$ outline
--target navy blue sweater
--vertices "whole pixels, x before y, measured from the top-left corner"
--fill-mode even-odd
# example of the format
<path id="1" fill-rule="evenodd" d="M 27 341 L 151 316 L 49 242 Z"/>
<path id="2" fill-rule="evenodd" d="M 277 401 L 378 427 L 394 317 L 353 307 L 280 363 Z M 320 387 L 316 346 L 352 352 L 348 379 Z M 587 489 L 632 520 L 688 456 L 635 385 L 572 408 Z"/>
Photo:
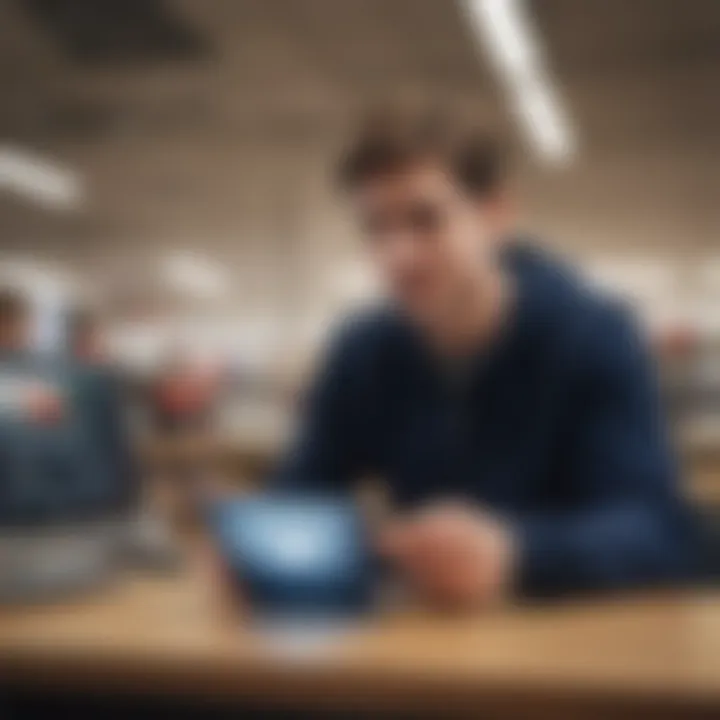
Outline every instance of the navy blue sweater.
<path id="1" fill-rule="evenodd" d="M 571 591 L 613 588 L 673 580 L 686 572 L 691 554 L 689 525 L 677 492 L 676 469 L 663 429 L 653 369 L 634 325 L 621 306 L 600 296 L 554 259 L 529 247 L 517 246 L 507 252 L 505 261 L 519 288 L 511 319 L 495 346 L 480 351 L 458 372 L 450 371 L 408 323 L 389 310 L 377 311 L 347 323 L 335 340 L 309 399 L 299 439 L 279 475 L 284 486 L 337 491 L 362 476 L 380 476 L 388 482 L 394 503 L 402 508 L 445 498 L 463 498 L 494 510 L 514 525 L 520 542 L 520 589 L 527 594 L 555 594 Z"/>

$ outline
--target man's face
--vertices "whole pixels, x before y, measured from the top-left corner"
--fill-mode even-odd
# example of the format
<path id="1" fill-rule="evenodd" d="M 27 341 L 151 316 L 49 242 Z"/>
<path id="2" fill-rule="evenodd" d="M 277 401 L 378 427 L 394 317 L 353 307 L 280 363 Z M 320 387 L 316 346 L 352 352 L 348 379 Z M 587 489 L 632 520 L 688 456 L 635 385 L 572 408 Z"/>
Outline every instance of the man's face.
<path id="1" fill-rule="evenodd" d="M 368 181 L 355 192 L 353 199 L 372 259 L 386 288 L 397 302 L 416 319 L 426 322 L 436 321 L 447 313 L 455 311 L 471 284 L 477 282 L 478 272 L 486 270 L 489 263 L 488 231 L 478 204 L 466 195 L 439 164 L 424 163 Z"/>

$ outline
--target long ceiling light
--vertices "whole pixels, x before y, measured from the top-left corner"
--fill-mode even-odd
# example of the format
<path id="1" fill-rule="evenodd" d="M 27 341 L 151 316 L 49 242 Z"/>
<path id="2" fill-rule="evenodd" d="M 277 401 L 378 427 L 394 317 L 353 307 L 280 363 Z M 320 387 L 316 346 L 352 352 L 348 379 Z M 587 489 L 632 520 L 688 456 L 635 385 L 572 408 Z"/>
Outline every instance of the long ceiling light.
<path id="1" fill-rule="evenodd" d="M 84 192 L 82 181 L 77 173 L 55 162 L 49 160 L 33 152 L 14 145 L 0 145 L 0 190 L 5 190 L 26 197 L 43 206 L 56 210 L 74 210 L 82 204 Z"/>
<path id="2" fill-rule="evenodd" d="M 530 144 L 543 161 L 553 165 L 566 164 L 577 150 L 576 133 L 546 67 L 537 32 L 523 6 L 523 0 L 462 0 L 462 5 L 475 35 L 499 75 L 513 113 L 518 120 Z"/>

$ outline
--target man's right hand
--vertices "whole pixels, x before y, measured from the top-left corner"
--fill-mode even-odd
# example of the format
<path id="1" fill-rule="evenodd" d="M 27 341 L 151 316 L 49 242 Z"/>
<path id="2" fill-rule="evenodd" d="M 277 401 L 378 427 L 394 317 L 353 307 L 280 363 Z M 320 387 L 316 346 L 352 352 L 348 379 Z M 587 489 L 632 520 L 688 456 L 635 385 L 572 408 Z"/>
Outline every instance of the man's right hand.
<path id="1" fill-rule="evenodd" d="M 481 509 L 462 504 L 445 504 L 430 507 L 407 518 L 393 522 L 381 533 L 380 548 L 382 554 L 392 562 L 422 597 L 433 604 L 449 608 L 469 610 L 484 608 L 497 604 L 507 598 L 512 588 L 516 549 L 513 535 L 509 527 L 498 518 Z"/>

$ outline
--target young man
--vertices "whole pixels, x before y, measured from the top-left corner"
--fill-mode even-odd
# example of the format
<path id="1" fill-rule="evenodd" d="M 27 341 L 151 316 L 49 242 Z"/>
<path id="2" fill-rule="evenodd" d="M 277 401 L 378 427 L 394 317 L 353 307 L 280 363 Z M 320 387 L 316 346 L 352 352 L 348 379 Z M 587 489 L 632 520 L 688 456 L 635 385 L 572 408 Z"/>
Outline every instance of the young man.
<path id="1" fill-rule="evenodd" d="M 395 505 L 406 510 L 390 522 L 379 543 L 382 550 L 428 599 L 456 606 L 483 606 L 510 594 L 554 594 L 669 581 L 685 574 L 690 560 L 689 531 L 676 487 L 676 471 L 663 431 L 651 367 L 633 325 L 618 306 L 594 293 L 560 264 L 527 246 L 503 244 L 502 177 L 499 153 L 486 138 L 456 133 L 443 121 L 398 117 L 367 125 L 342 163 L 341 180 L 364 233 L 368 256 L 392 297 L 391 307 L 354 320 L 338 336 L 311 395 L 300 439 L 280 474 L 285 486 L 335 490 L 368 473 L 386 479 Z"/>

